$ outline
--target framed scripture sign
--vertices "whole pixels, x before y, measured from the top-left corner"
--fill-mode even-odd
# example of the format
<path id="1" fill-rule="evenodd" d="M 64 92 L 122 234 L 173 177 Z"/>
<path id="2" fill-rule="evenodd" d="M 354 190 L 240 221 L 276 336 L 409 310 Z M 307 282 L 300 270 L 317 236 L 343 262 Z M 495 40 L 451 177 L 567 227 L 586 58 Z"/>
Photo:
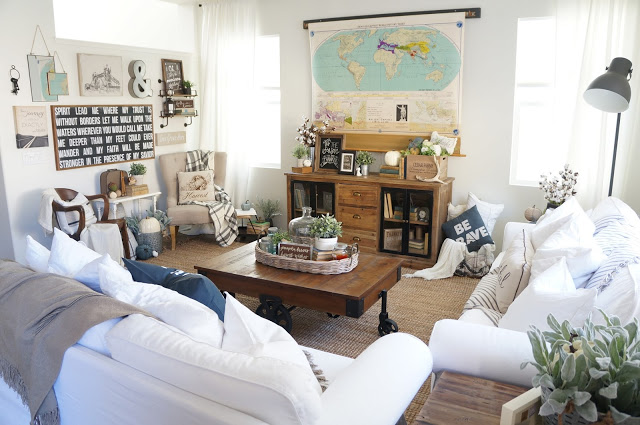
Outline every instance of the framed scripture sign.
<path id="1" fill-rule="evenodd" d="M 184 77 L 182 61 L 180 60 L 166 59 L 162 59 L 162 71 L 163 79 L 165 83 L 165 91 L 173 90 L 174 94 L 182 94 L 182 85 Z"/>
<path id="2" fill-rule="evenodd" d="M 332 135 L 330 136 L 323 136 L 319 138 L 319 142 L 316 143 L 315 164 L 315 172 L 337 173 L 340 169 L 341 154 L 343 147 L 343 135 Z"/>

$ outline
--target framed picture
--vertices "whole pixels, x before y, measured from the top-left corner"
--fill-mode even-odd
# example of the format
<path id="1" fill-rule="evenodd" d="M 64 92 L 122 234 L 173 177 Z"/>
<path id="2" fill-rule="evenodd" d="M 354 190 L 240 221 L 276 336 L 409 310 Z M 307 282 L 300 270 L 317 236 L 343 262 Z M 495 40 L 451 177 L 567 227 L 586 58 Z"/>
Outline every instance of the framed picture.
<path id="1" fill-rule="evenodd" d="M 425 207 L 420 207 L 416 208 L 416 219 L 419 221 L 427 223 L 429 222 L 429 218 L 430 214 L 429 208 Z"/>
<path id="2" fill-rule="evenodd" d="M 16 143 L 18 149 L 28 148 L 45 147 L 49 145 L 48 140 L 48 122 L 45 106 L 13 106 L 16 137 Z"/>
<path id="3" fill-rule="evenodd" d="M 502 407 L 500 425 L 538 425 L 542 423 L 542 419 L 537 413 L 541 405 L 541 392 L 540 387 L 535 387 L 506 403 Z"/>
<path id="4" fill-rule="evenodd" d="M 351 175 L 355 174 L 356 165 L 355 160 L 356 151 L 343 151 L 340 155 L 340 163 L 339 173 L 342 174 L 351 174 Z"/>
<path id="5" fill-rule="evenodd" d="M 118 56 L 113 56 L 86 54 L 79 53 L 77 57 L 80 89 L 80 96 L 123 96 L 123 91 L 122 87 L 123 77 L 122 58 Z"/>
<path id="6" fill-rule="evenodd" d="M 34 102 L 44 102 L 58 101 L 58 96 L 50 94 L 49 91 L 47 77 L 48 73 L 55 73 L 54 56 L 31 55 L 27 55 L 30 81 L 32 100 Z"/>
<path id="7" fill-rule="evenodd" d="M 166 59 L 162 59 L 162 73 L 166 91 L 173 90 L 173 92 L 177 94 L 181 94 L 183 87 L 182 85 L 184 77 L 182 61 L 180 60 Z"/>
<path id="8" fill-rule="evenodd" d="M 341 153 L 343 149 L 343 135 L 331 135 L 329 136 L 320 136 L 316 143 L 314 159 L 314 168 L 316 172 L 325 173 L 336 173 L 340 171 L 341 157 Z"/>

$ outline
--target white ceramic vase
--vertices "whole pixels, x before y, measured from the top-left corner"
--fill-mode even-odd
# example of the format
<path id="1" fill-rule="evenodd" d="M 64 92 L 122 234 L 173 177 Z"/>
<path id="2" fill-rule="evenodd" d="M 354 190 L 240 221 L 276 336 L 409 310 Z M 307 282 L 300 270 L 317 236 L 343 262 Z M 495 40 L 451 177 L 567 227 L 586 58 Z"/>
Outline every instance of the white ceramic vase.
<path id="1" fill-rule="evenodd" d="M 144 184 L 144 175 L 136 175 L 134 176 L 136 180 L 135 186 L 136 185 L 140 185 Z"/>
<path id="2" fill-rule="evenodd" d="M 304 165 L 305 158 L 298 158 L 297 161 L 297 167 L 303 167 Z"/>
<path id="3" fill-rule="evenodd" d="M 337 237 L 329 238 L 320 238 L 316 237 L 315 242 L 315 248 L 319 250 L 323 250 L 325 251 L 329 250 L 333 250 L 336 244 L 338 239 Z"/>

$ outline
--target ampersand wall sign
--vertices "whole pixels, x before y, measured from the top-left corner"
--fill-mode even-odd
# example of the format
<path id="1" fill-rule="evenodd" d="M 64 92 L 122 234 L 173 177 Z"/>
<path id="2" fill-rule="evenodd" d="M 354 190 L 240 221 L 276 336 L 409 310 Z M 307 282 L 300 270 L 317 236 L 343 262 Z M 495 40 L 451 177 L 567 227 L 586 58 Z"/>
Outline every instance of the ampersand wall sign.
<path id="1" fill-rule="evenodd" d="M 149 80 L 145 80 L 144 78 L 146 71 L 146 64 L 140 60 L 134 60 L 129 65 L 129 73 L 131 77 L 129 84 L 129 91 L 131 96 L 141 98 L 152 96 L 152 90 L 150 86 Z"/>

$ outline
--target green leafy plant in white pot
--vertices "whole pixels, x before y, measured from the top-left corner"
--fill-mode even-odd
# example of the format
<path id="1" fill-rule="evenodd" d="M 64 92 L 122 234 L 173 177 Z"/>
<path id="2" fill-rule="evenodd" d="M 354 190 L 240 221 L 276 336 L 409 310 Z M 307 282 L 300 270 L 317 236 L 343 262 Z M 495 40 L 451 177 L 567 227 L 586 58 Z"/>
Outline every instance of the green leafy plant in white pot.
<path id="1" fill-rule="evenodd" d="M 138 185 L 143 184 L 144 178 L 145 173 L 146 175 L 147 170 L 146 166 L 144 164 L 140 163 L 132 163 L 130 168 L 129 175 L 135 179 L 135 184 Z"/>
<path id="2" fill-rule="evenodd" d="M 363 176 L 368 176 L 368 170 L 369 166 L 375 162 L 375 159 L 371 153 L 367 151 L 359 151 L 356 156 L 356 162 L 360 167 L 361 172 Z"/>
<path id="3" fill-rule="evenodd" d="M 315 218 L 314 219 L 309 228 L 311 236 L 315 237 L 315 247 L 319 250 L 332 250 L 336 244 L 338 237 L 342 235 L 342 222 L 337 221 L 333 215 L 326 214 Z"/>
<path id="4" fill-rule="evenodd" d="M 561 324 L 551 315 L 546 319 L 551 331 L 542 331 L 534 326 L 527 333 L 532 346 L 534 361 L 522 363 L 522 369 L 528 364 L 533 365 L 538 371 L 532 382 L 534 386 L 541 386 L 542 404 L 540 412 L 545 424 L 587 424 L 591 423 L 635 425 L 640 424 L 640 341 L 638 333 L 640 326 L 637 318 L 623 326 L 617 316 L 608 316 L 602 311 L 606 325 L 595 325 L 589 316 L 582 327 L 574 328 L 567 320 Z"/>
<path id="5" fill-rule="evenodd" d="M 301 167 L 304 166 L 304 162 L 309 156 L 310 152 L 309 147 L 308 147 L 303 144 L 297 144 L 293 151 L 292 150 L 292 154 L 297 160 L 297 167 Z"/>

